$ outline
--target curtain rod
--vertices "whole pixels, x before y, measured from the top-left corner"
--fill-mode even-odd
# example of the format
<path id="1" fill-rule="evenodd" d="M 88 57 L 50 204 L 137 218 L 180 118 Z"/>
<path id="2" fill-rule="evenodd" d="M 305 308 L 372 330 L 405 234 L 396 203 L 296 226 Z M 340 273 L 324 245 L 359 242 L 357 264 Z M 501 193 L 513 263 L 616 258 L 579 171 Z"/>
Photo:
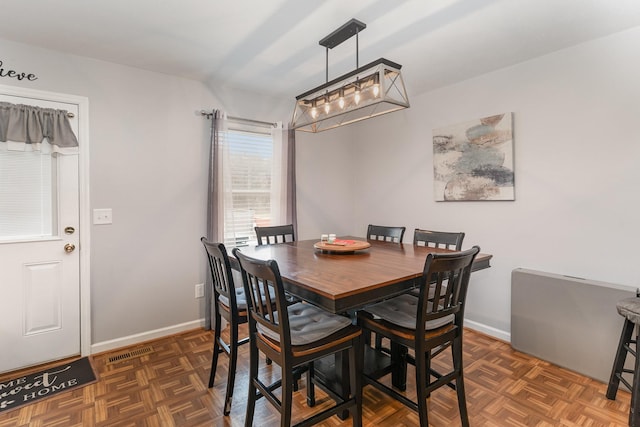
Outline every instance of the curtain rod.
<path id="1" fill-rule="evenodd" d="M 228 116 L 228 120 L 229 119 L 242 122 L 255 124 L 266 125 L 274 127 L 277 127 L 277 123 L 261 121 L 251 119 L 247 119 L 238 117 Z M 200 110 L 200 115 L 206 117 L 206 119 L 211 119 L 213 114 L 204 110 Z"/>

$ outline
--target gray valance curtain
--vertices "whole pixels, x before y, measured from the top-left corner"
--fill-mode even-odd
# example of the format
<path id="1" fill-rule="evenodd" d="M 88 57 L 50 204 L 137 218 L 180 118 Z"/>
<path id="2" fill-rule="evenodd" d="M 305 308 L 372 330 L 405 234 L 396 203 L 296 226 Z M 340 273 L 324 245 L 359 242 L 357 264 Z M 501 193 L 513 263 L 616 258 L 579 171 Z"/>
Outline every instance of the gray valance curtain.
<path id="1" fill-rule="evenodd" d="M 78 140 L 71 127 L 66 111 L 27 105 L 0 102 L 0 142 L 23 143 L 22 149 L 38 151 L 45 138 L 51 146 L 53 152 L 63 153 L 68 152 L 77 152 L 78 146 Z"/>

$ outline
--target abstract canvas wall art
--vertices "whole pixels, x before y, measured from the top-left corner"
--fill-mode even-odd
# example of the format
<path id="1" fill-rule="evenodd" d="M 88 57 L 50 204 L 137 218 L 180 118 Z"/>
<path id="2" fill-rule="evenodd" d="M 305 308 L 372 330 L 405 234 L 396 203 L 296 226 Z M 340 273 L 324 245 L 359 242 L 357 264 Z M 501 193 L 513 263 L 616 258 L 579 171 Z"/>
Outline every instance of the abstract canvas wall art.
<path id="1" fill-rule="evenodd" d="M 435 201 L 514 200 L 513 134 L 512 121 L 512 113 L 504 113 L 433 130 L 434 191 Z"/>

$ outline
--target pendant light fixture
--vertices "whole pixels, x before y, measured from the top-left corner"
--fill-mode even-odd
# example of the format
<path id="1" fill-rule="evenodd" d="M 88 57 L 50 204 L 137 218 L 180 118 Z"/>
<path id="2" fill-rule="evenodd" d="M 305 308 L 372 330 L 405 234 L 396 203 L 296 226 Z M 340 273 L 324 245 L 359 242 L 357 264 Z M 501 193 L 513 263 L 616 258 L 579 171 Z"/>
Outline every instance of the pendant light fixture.
<path id="1" fill-rule="evenodd" d="M 358 53 L 358 33 L 367 27 L 365 23 L 352 19 L 318 42 L 326 48 L 326 83 L 296 97 L 296 103 L 290 128 L 310 132 L 318 132 L 410 107 L 401 73 L 401 65 L 382 58 L 360 67 Z M 328 51 L 355 35 L 356 37 L 356 69 L 331 81 L 328 80 Z"/>

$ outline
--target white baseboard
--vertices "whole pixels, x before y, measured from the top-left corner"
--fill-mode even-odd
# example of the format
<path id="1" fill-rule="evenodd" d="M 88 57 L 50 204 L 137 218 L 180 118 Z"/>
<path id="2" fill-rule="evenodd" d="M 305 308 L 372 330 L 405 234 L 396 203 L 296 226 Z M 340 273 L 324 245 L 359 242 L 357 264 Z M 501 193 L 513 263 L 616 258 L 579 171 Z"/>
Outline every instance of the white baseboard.
<path id="1" fill-rule="evenodd" d="M 205 321 L 204 319 L 197 320 L 167 327 L 128 336 L 93 344 L 91 346 L 91 354 L 99 353 L 115 349 L 129 346 L 143 342 L 171 335 L 190 330 L 200 327 L 204 327 Z"/>
<path id="2" fill-rule="evenodd" d="M 99 353 L 129 346 L 155 339 L 202 327 L 204 328 L 205 320 L 203 319 L 193 321 L 154 330 L 102 342 L 91 345 L 91 354 Z M 465 327 L 475 330 L 496 338 L 507 342 L 511 342 L 510 333 L 498 329 L 481 323 L 465 319 Z"/>
<path id="3" fill-rule="evenodd" d="M 464 326 L 468 328 L 485 334 L 496 338 L 506 342 L 511 342 L 511 337 L 509 332 L 503 331 L 493 327 L 477 322 L 465 319 Z"/>

